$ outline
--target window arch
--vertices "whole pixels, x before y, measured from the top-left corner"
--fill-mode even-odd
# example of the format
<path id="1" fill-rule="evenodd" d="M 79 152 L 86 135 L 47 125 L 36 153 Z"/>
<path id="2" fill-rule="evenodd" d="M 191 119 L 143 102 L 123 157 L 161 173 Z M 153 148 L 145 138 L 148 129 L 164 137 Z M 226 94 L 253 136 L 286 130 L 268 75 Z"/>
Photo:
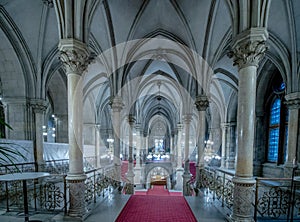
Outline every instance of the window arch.
<path id="1" fill-rule="evenodd" d="M 273 97 L 272 101 L 270 105 L 269 114 L 268 137 L 268 143 L 267 162 L 273 162 L 279 164 L 283 164 L 285 160 L 287 144 L 288 124 L 288 112 L 284 103 L 283 99 L 285 87 L 285 83 L 281 83 L 278 87 L 273 88 Z"/>

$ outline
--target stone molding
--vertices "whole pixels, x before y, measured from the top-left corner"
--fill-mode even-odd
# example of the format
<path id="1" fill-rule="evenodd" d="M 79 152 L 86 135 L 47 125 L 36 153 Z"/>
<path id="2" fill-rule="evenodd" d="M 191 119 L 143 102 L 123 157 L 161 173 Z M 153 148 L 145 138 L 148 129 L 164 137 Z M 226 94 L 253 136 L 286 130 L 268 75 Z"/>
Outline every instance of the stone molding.
<path id="1" fill-rule="evenodd" d="M 285 96 L 285 100 L 286 99 L 285 103 L 289 109 L 299 109 L 300 107 L 300 92 L 293 92 L 295 93 L 291 93 Z"/>
<path id="2" fill-rule="evenodd" d="M 66 179 L 68 182 L 69 183 L 80 183 L 86 180 L 87 176 L 84 174 L 68 174 L 66 178 Z"/>
<path id="3" fill-rule="evenodd" d="M 30 101 L 30 104 L 33 109 L 35 113 L 41 113 L 45 112 L 48 106 L 47 102 L 44 100 L 38 99 L 34 99 Z"/>
<path id="4" fill-rule="evenodd" d="M 205 111 L 209 105 L 209 101 L 207 97 L 208 96 L 201 95 L 203 96 L 197 96 L 196 99 L 195 104 L 198 111 Z"/>
<path id="5" fill-rule="evenodd" d="M 64 65 L 66 69 L 67 74 L 75 74 L 82 75 L 83 73 L 87 68 L 89 61 L 89 52 L 85 43 L 79 41 L 74 39 L 61 39 L 59 45 L 60 55 L 60 59 Z"/>
<path id="6" fill-rule="evenodd" d="M 266 49 L 267 51 L 266 41 L 268 37 L 268 33 L 266 29 L 264 28 L 252 28 L 243 32 L 237 36 L 232 47 L 232 51 L 229 53 L 229 57 L 233 57 L 234 59 L 234 64 L 232 65 L 238 65 L 239 69 L 241 69 L 250 66 L 254 66 L 258 67 L 259 62 L 262 58 L 264 56 Z"/>

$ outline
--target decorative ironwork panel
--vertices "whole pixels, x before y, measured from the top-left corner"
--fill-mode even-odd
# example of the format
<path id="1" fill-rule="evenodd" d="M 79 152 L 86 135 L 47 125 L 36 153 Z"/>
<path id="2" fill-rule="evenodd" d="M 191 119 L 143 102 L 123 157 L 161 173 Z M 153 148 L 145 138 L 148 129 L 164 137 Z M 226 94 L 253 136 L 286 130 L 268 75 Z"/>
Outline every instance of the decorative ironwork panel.
<path id="1" fill-rule="evenodd" d="M 271 187 L 270 189 L 266 189 L 263 193 L 262 196 L 259 197 L 257 205 L 257 212 L 263 217 L 278 218 L 282 216 L 286 216 L 288 213 L 289 206 L 290 200 L 290 192 L 288 189 L 279 187 Z"/>
<path id="2" fill-rule="evenodd" d="M 39 197 L 40 197 L 41 207 L 41 208 L 46 210 L 49 211 L 60 210 L 64 208 L 65 207 L 64 204 L 65 200 L 64 199 L 64 195 L 63 188 L 57 185 L 59 185 L 60 184 L 48 182 L 42 185 L 41 185 Z"/>

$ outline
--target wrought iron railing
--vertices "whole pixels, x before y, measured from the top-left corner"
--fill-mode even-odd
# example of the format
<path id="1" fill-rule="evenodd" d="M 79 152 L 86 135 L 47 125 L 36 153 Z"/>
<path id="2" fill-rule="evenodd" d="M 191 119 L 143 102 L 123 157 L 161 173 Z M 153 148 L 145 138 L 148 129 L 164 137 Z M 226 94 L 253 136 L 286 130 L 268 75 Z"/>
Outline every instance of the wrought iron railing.
<path id="1" fill-rule="evenodd" d="M 51 176 L 43 179 L 33 180 L 27 180 L 27 192 L 29 208 L 32 209 L 42 211 L 66 211 L 67 201 L 67 196 L 66 198 L 67 190 L 67 186 L 65 178 L 65 175 L 58 175 L 52 174 Z M 0 182 L 1 190 L 1 206 L 6 208 L 7 212 L 14 210 L 19 210 L 23 208 L 23 196 L 22 181 L 15 181 L 11 182 Z"/>
<path id="2" fill-rule="evenodd" d="M 100 168 L 91 170 L 86 172 L 87 178 L 85 182 L 85 200 L 87 204 L 88 205 L 92 203 L 96 203 L 97 197 L 101 197 L 100 196 L 104 197 L 105 193 L 105 191 L 110 191 L 114 189 L 118 189 L 121 193 L 122 188 L 121 186 L 121 182 L 116 179 L 115 170 L 114 166 L 113 165 L 105 168 Z"/>
<path id="3" fill-rule="evenodd" d="M 265 221 L 269 220 L 284 221 L 300 221 L 300 177 L 296 179 L 294 178 L 256 178 L 256 183 L 251 192 L 253 192 L 253 201 L 251 204 L 253 207 L 253 216 L 255 221 Z M 233 193 L 234 185 L 232 181 L 234 174 L 225 170 L 209 168 L 200 169 L 200 179 L 197 188 L 203 191 L 205 194 L 210 196 L 217 206 L 221 206 L 227 215 L 232 213 L 233 201 Z"/>
<path id="4" fill-rule="evenodd" d="M 42 179 L 34 180 L 27 180 L 29 209 L 37 211 L 63 212 L 67 212 L 69 201 L 69 187 L 65 177 L 68 170 L 68 160 L 55 160 L 57 161 L 46 162 L 43 169 L 46 171 L 51 173 L 50 176 Z M 115 189 L 122 191 L 121 182 L 116 179 L 116 171 L 114 165 L 110 165 L 102 168 L 94 169 L 84 172 L 87 176 L 85 183 L 86 190 L 85 191 L 85 201 L 87 206 L 93 203 L 96 203 L 98 197 L 105 198 L 108 193 Z M 23 196 L 22 181 L 17 181 L 13 182 L 0 182 L 0 208 L 4 208 L 8 211 L 12 211 L 21 210 L 23 207 Z M 22 164 L 18 164 L 18 171 L 35 171 L 34 163 L 24 163 Z M 12 172 L 6 167 L 8 171 L 4 171 L 4 173 Z M 61 174 L 54 174 L 54 172 L 58 172 Z"/>

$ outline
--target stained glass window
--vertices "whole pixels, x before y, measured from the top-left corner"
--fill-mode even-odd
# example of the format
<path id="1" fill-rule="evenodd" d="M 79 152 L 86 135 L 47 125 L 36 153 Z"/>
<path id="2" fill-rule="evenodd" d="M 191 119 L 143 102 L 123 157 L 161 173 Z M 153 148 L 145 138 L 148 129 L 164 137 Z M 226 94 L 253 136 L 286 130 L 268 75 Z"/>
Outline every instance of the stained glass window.
<path id="1" fill-rule="evenodd" d="M 267 160 L 268 162 L 272 162 L 280 164 L 284 163 L 286 156 L 287 151 L 288 133 L 288 111 L 283 104 L 282 99 L 278 98 L 275 98 L 272 103 L 270 108 L 268 140 L 268 145 Z"/>

